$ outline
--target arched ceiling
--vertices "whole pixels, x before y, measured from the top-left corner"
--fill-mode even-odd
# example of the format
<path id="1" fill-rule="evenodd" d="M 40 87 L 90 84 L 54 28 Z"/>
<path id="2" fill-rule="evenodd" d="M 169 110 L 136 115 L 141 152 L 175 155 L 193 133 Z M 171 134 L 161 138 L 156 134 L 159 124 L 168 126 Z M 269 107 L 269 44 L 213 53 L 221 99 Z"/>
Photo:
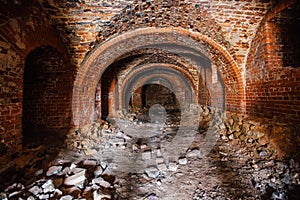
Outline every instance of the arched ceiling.
<path id="1" fill-rule="evenodd" d="M 204 52 L 204 55 L 210 55 L 209 59 L 217 66 L 224 82 L 226 93 L 226 101 L 227 109 L 231 111 L 244 110 L 244 105 L 243 101 L 244 93 L 242 80 L 236 64 L 231 56 L 222 47 L 203 35 L 179 28 L 151 28 L 153 29 L 145 28 L 125 33 L 117 37 L 111 39 L 102 44 L 99 44 L 95 50 L 88 56 L 77 75 L 73 92 L 73 104 L 74 124 L 79 125 L 83 125 L 94 119 L 94 112 L 94 98 L 97 85 L 105 69 L 117 59 L 138 49 L 149 48 L 149 46 L 165 47 L 164 44 L 173 44 L 176 46 L 189 47 L 193 49 L 197 52 Z"/>
<path id="2" fill-rule="evenodd" d="M 166 27 L 170 26 L 187 28 L 205 34 L 228 49 L 241 68 L 244 65 L 251 42 L 262 19 L 271 6 L 273 1 L 267 0 L 245 0 L 241 1 L 221 0 L 179 0 L 175 1 L 165 0 L 120 0 L 116 1 L 112 0 L 37 0 L 49 18 L 50 23 L 57 28 L 67 44 L 74 63 L 78 68 L 85 57 L 86 53 L 93 49 L 95 43 L 104 41 L 107 37 L 137 28 L 152 27 Z M 15 0 L 16 3 L 22 4 L 21 0 Z"/>

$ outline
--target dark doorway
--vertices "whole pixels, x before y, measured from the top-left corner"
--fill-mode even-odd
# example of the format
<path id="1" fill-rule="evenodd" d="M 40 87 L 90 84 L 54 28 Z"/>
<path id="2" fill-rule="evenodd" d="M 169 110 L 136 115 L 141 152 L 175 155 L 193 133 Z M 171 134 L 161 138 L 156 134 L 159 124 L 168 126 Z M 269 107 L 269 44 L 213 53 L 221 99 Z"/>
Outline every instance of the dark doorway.
<path id="1" fill-rule="evenodd" d="M 49 46 L 44 46 L 36 49 L 29 53 L 25 60 L 24 81 L 23 106 L 23 115 L 22 119 L 23 133 L 23 144 L 33 143 L 37 145 L 41 143 L 47 138 L 46 135 L 51 135 L 57 138 L 57 134 L 64 133 L 70 128 L 71 116 L 71 102 L 72 80 L 72 75 L 71 70 L 66 67 L 62 56 L 56 49 Z"/>

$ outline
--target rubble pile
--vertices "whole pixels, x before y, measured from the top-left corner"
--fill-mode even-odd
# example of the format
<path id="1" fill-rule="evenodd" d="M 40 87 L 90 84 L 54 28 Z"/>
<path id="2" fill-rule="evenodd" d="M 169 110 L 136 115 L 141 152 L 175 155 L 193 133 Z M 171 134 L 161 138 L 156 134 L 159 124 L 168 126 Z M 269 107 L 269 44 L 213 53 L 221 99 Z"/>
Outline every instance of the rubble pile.
<path id="1" fill-rule="evenodd" d="M 31 171 L 25 177 L 35 177 L 35 179 L 24 179 L 11 184 L 0 193 L 0 199 L 153 199 L 280 199 L 298 199 L 300 186 L 300 169 L 298 161 L 299 138 L 296 127 L 290 125 L 277 123 L 264 119 L 256 119 L 245 116 L 222 112 L 214 108 L 201 106 L 190 110 L 199 110 L 199 124 L 193 121 L 194 115 L 186 116 L 177 112 L 166 112 L 166 119 L 155 120 L 142 116 L 142 113 L 122 113 L 122 118 L 111 119 L 110 122 L 101 120 L 80 129 L 70 131 L 57 157 L 47 165 L 30 165 Z M 179 134 L 181 143 L 176 143 Z"/>
<path id="2" fill-rule="evenodd" d="M 28 185 L 24 185 L 20 183 L 15 183 L 5 189 L 3 193 L 0 194 L 0 199 L 29 199 L 27 200 L 36 199 L 57 199 L 66 200 L 79 198 L 90 199 L 117 199 L 117 194 L 114 185 L 114 177 L 101 173 L 104 171 L 102 166 L 93 160 L 86 160 L 76 165 L 73 163 L 59 163 L 62 165 L 56 165 L 49 167 L 47 171 L 39 170 L 35 174 L 41 178 Z"/>
<path id="3" fill-rule="evenodd" d="M 292 155 L 299 160 L 299 152 L 298 152 L 300 141 L 299 129 L 299 125 L 278 123 L 268 119 L 256 118 L 240 115 L 230 113 L 226 113 L 226 121 L 225 119 L 226 132 L 221 132 L 221 138 L 224 140 L 232 140 L 237 143 L 241 143 L 250 145 L 254 144 L 261 147 L 269 147 L 275 151 L 274 153 L 281 159 L 285 158 L 287 154 L 288 155 Z"/>

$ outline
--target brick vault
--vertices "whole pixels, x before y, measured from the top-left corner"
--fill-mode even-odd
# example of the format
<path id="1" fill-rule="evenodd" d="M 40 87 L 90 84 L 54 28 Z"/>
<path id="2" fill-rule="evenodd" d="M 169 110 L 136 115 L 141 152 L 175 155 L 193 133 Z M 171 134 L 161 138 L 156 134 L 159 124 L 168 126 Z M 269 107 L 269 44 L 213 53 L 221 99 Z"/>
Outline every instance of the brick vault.
<path id="1" fill-rule="evenodd" d="M 97 0 L 45 0 L 15 1 L 0 0 L 0 156 L 2 161 L 0 173 L 1 190 L 0 199 L 30 196 L 39 199 L 58 199 L 70 195 L 75 198 L 98 199 L 104 198 L 117 199 L 142 199 L 184 199 L 188 198 L 201 199 L 229 198 L 234 199 L 294 199 L 299 188 L 299 167 L 300 79 L 299 0 L 282 1 L 248 0 L 239 1 L 219 0 L 134 0 L 127 1 Z M 192 189 L 185 186 L 186 194 L 177 198 L 179 186 L 167 183 L 178 180 L 168 177 L 168 173 L 178 173 L 177 169 L 193 169 L 190 176 Z M 104 173 L 113 162 L 130 171 L 130 178 L 117 174 L 110 174 L 128 181 L 123 188 Z M 211 185 L 198 175 L 197 162 L 203 162 L 203 172 L 210 168 L 211 162 L 218 169 Z M 50 182 L 23 182 L 36 166 L 45 170 L 38 175 L 45 175 Z M 136 165 L 136 177 L 132 179 L 128 162 L 141 155 L 142 162 Z M 82 160 L 74 162 L 74 154 L 60 155 L 67 150 L 82 153 Z M 69 161 L 69 172 L 62 170 L 67 164 L 59 163 L 64 155 Z M 237 184 L 235 193 L 225 185 L 243 181 L 244 186 Z M 98 167 L 102 170 L 93 180 L 89 172 Z M 228 170 L 238 171 L 230 181 L 226 174 Z M 167 184 L 161 190 L 152 185 L 153 181 L 160 186 L 164 179 Z M 237 161 L 240 165 L 233 165 L 240 150 L 243 161 Z M 166 196 L 162 192 L 169 189 L 176 197 Z M 145 185 L 151 183 L 142 190 L 133 180 Z M 40 157 L 34 155 L 46 150 L 51 151 Z M 197 150 L 206 156 L 197 160 Z M 6 187 L 19 179 L 23 187 L 17 184 Z M 131 184 L 138 189 L 135 194 L 130 188 Z M 277 176 L 280 166 L 286 170 Z M 52 183 L 61 193 L 52 191 Z M 54 180 L 60 179 L 63 183 L 56 185 Z M 157 128 L 161 121 L 165 127 Z M 81 182 L 75 182 L 74 174 Z M 116 152 L 128 159 L 123 160 Z M 111 187 L 110 193 L 103 190 Z M 29 184 L 35 184 L 35 191 Z M 130 152 L 133 157 L 123 154 Z M 145 190 L 153 190 L 147 195 Z M 146 170 L 139 171 L 137 166 Z M 15 195 L 12 190 L 19 191 Z"/>

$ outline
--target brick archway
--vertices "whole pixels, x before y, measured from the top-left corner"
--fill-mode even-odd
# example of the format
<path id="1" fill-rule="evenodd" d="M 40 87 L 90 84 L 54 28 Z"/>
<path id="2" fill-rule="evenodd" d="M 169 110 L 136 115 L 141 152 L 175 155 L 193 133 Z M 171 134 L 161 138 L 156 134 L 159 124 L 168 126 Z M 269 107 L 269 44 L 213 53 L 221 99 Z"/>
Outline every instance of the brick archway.
<path id="1" fill-rule="evenodd" d="M 119 99 L 121 100 L 120 105 L 124 109 L 129 102 L 129 97 L 128 95 L 132 94 L 134 88 L 138 88 L 141 87 L 146 84 L 150 84 L 152 79 L 159 78 L 161 78 L 170 84 L 167 85 L 163 85 L 166 87 L 171 91 L 177 96 L 178 94 L 178 97 L 182 96 L 179 100 L 184 102 L 184 96 L 180 95 L 179 88 L 180 88 L 184 85 L 188 92 L 192 93 L 193 90 L 196 93 L 197 89 L 193 85 L 191 81 L 191 80 L 186 77 L 183 77 L 183 75 L 170 67 L 169 68 L 165 66 L 159 66 L 159 64 L 154 64 L 156 65 L 151 65 L 144 67 L 142 72 L 137 72 L 125 80 L 122 86 L 121 92 L 120 95 L 121 95 Z"/>
<path id="2" fill-rule="evenodd" d="M 83 63 L 76 77 L 73 92 L 73 99 L 72 108 L 74 125 L 78 127 L 88 124 L 96 119 L 94 104 L 95 98 L 95 93 L 98 82 L 106 68 L 115 61 L 115 59 L 134 50 L 146 48 L 152 45 L 158 48 L 162 45 L 170 45 L 174 44 L 179 46 L 192 48 L 196 51 L 201 52 L 209 58 L 216 64 L 221 74 L 225 86 L 226 108 L 230 111 L 244 111 L 244 90 L 242 78 L 235 61 L 225 48 L 207 36 L 181 28 L 144 28 L 128 32 L 112 38 L 96 47 L 88 56 Z"/>
<path id="3" fill-rule="evenodd" d="M 121 84 L 122 88 L 121 89 L 121 95 L 119 99 L 120 101 L 120 105 L 124 106 L 128 103 L 126 98 L 125 97 L 126 94 L 131 93 L 133 88 L 137 85 L 141 86 L 147 83 L 148 79 L 149 81 L 151 76 L 156 77 L 160 76 L 163 77 L 170 82 L 172 87 L 173 86 L 180 87 L 180 84 L 176 84 L 177 81 L 181 81 L 181 84 L 185 84 L 186 88 L 187 86 L 191 93 L 193 89 L 195 93 L 199 90 L 196 86 L 196 84 L 193 79 L 188 73 L 181 69 L 171 64 L 157 63 L 153 64 L 149 64 L 141 66 L 140 66 L 126 77 Z M 175 88 L 168 88 L 175 92 L 176 88 Z M 196 99 L 198 95 L 199 94 L 195 94 Z"/>

